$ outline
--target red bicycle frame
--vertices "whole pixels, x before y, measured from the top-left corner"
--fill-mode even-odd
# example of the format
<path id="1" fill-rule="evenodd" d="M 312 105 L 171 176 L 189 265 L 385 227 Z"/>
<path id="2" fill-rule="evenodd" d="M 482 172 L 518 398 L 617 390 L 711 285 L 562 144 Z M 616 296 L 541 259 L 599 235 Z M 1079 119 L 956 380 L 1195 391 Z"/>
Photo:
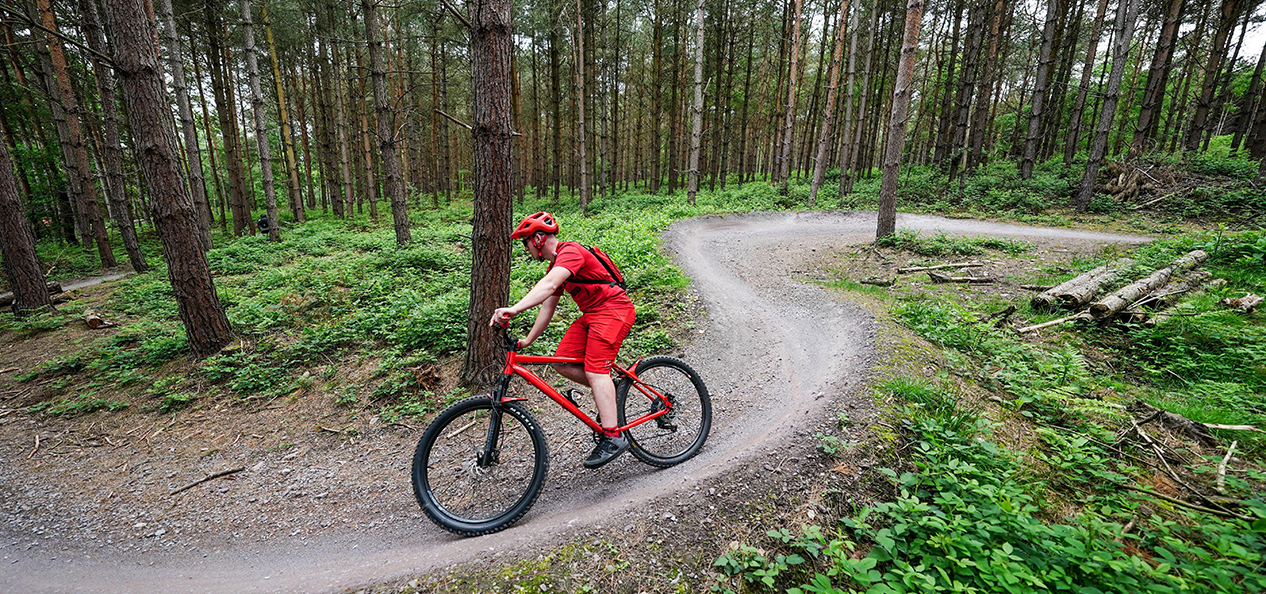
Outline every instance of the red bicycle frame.
<path id="1" fill-rule="evenodd" d="M 526 398 L 509 397 L 507 393 L 509 381 L 515 376 L 522 377 L 548 397 L 596 432 L 600 432 L 603 427 L 532 371 L 524 366 L 529 365 L 556 365 L 560 364 L 583 365 L 583 359 L 579 358 L 528 355 L 518 354 L 515 348 L 508 348 L 505 364 L 496 394 L 491 395 L 496 403 L 526 400 Z M 656 400 L 660 401 L 660 406 L 652 407 L 652 411 L 617 428 L 618 431 L 624 431 L 663 415 L 670 413 L 674 404 L 652 386 L 645 384 L 630 370 L 613 363 L 613 368 L 618 376 L 628 378 L 632 381 L 632 386 L 652 401 Z M 507 337 L 507 346 L 517 345 L 517 340 Z M 636 368 L 637 362 L 631 367 Z"/>

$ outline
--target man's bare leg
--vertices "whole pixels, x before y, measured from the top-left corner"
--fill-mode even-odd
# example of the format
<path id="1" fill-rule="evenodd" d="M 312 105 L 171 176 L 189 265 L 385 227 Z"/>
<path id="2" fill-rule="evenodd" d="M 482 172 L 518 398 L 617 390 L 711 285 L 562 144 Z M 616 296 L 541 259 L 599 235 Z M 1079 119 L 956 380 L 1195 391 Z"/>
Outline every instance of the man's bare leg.
<path id="1" fill-rule="evenodd" d="M 615 428 L 617 424 L 616 397 L 614 382 L 609 374 L 593 373 L 584 371 L 583 367 L 578 365 L 556 365 L 555 369 L 560 375 L 574 382 L 591 388 L 600 419 L 600 424 L 605 428 Z"/>

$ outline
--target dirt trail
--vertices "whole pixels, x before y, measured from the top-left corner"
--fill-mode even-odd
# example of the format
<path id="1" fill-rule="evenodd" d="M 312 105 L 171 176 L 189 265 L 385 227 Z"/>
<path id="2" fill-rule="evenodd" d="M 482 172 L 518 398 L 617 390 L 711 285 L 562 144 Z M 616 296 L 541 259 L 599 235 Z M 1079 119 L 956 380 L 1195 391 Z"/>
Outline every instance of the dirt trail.
<path id="1" fill-rule="evenodd" d="M 844 406 L 864 425 L 873 405 L 855 390 L 874 363 L 875 328 L 868 313 L 803 280 L 813 261 L 833 249 L 874 239 L 875 213 L 777 213 L 693 219 L 673 226 L 665 236 L 679 264 L 694 281 L 691 290 L 705 310 L 695 338 L 677 354 L 694 365 L 706 380 L 714 402 L 714 427 L 701 455 L 675 468 L 655 471 L 626 456 L 597 472 L 581 472 L 577 465 L 587 445 L 559 431 L 549 437 L 552 461 L 548 486 L 532 511 L 513 528 L 488 538 L 460 539 L 438 530 L 418 513 L 407 482 L 408 449 L 392 453 L 400 462 L 376 521 L 365 528 L 324 531 L 315 535 L 247 539 L 209 529 L 185 548 L 164 551 L 81 545 L 37 531 L 15 529 L 13 521 L 0 523 L 0 592 L 312 592 L 335 591 L 425 573 L 477 559 L 504 561 L 530 555 L 582 533 L 628 531 L 634 522 L 654 521 L 646 510 L 665 505 L 706 505 L 699 489 L 726 481 L 737 467 L 780 457 L 797 434 L 810 433 L 823 422 L 827 403 Z M 899 228 L 1097 243 L 1146 241 L 1142 237 L 1004 225 L 921 216 L 901 216 Z M 11 518 L 22 501 L 0 501 Z M 0 460 L 0 477 L 14 472 L 9 462 Z M 226 513 L 222 510 L 194 510 L 192 515 Z"/>

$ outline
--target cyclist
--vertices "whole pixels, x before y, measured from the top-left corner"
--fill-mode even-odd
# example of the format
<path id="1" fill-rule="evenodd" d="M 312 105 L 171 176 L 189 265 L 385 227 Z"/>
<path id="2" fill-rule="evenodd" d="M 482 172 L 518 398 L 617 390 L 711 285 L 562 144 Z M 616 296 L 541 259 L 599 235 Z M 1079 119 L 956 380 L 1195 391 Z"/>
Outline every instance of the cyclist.
<path id="1" fill-rule="evenodd" d="M 519 341 L 520 348 L 525 348 L 543 333 L 554 315 L 559 299 L 565 291 L 570 294 L 583 314 L 568 328 L 554 356 L 583 358 L 584 365 L 555 365 L 557 372 L 565 378 L 591 388 L 603 430 L 601 438 L 584 463 L 585 468 L 595 469 L 611 461 L 629 448 L 629 440 L 617 431 L 616 390 L 610 374 L 611 366 L 635 319 L 634 307 L 625 290 L 618 285 L 602 261 L 592 252 L 576 242 L 558 240 L 559 224 L 549 212 L 538 212 L 524 218 L 511 235 L 511 239 L 520 239 L 528 253 L 536 260 L 550 262 L 546 274 L 525 296 L 512 306 L 495 309 L 490 324 L 503 326 L 520 313 L 540 305 L 536 319 L 529 333 Z"/>

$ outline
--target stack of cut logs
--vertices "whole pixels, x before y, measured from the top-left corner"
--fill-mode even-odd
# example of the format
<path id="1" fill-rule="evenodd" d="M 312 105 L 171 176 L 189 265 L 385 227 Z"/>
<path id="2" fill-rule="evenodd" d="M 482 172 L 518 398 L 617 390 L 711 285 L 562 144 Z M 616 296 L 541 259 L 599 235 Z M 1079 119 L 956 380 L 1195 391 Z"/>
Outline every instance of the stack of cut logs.
<path id="1" fill-rule="evenodd" d="M 1154 323 L 1155 317 L 1164 313 L 1150 313 L 1164 310 L 1175 304 L 1180 296 L 1194 291 L 1210 279 L 1211 275 L 1204 270 L 1195 270 L 1207 259 L 1208 254 L 1201 250 L 1194 250 L 1144 278 L 1139 279 L 1091 303 L 1102 286 L 1117 279 L 1120 273 L 1132 264 L 1132 260 L 1122 259 L 1094 269 L 1039 294 L 1030 301 L 1035 309 L 1050 308 L 1058 306 L 1070 309 L 1079 309 L 1089 304 L 1088 308 L 1074 315 L 1041 324 L 1017 329 L 1020 334 L 1074 320 L 1089 320 L 1104 321 L 1117 318 L 1139 323 Z M 1248 306 L 1239 308 L 1249 312 L 1261 300 L 1250 294 L 1235 303 L 1246 302 Z"/>

